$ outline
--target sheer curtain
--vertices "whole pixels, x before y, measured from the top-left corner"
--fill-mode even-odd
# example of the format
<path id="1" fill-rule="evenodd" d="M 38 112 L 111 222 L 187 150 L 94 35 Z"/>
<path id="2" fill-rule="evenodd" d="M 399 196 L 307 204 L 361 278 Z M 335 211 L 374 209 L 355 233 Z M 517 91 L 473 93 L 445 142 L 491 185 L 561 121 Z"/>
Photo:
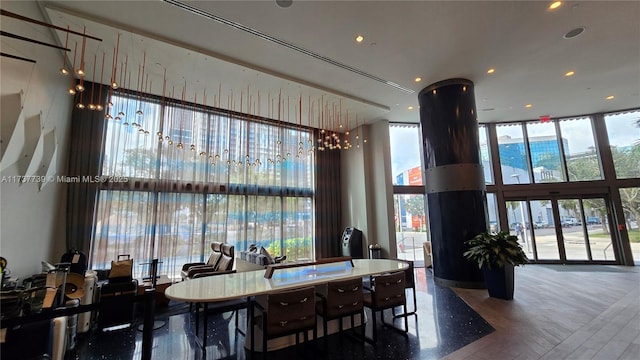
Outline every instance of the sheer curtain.
<path id="1" fill-rule="evenodd" d="M 314 211 L 315 153 L 311 148 L 312 132 L 308 129 L 251 119 L 241 114 L 216 110 L 197 105 L 132 96 L 124 91 L 113 95 L 105 132 L 102 169 L 103 181 L 99 184 L 90 257 L 91 267 L 108 269 L 110 261 L 122 254 L 130 254 L 136 265 L 154 258 L 161 260 L 160 273 L 178 278 L 183 263 L 206 260 L 210 252 L 209 244 L 214 240 L 235 245 L 236 251 L 247 249 L 249 244 L 266 247 L 275 255 L 287 255 L 288 259 L 314 258 Z M 147 267 L 139 265 L 133 267 L 136 275 L 147 274 Z"/>

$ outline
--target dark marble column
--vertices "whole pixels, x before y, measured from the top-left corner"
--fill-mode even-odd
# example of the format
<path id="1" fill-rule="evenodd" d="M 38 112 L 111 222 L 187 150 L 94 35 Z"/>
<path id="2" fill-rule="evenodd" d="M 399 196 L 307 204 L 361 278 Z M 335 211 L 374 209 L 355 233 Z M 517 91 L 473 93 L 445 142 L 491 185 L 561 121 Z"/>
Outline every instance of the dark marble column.
<path id="1" fill-rule="evenodd" d="M 435 83 L 425 88 L 419 93 L 420 117 L 426 171 L 425 175 L 429 222 L 432 243 L 434 279 L 438 285 L 473 288 L 484 287 L 483 276 L 476 264 L 468 261 L 462 255 L 466 248 L 465 241 L 487 229 L 486 202 L 486 190 L 479 151 L 477 118 L 473 82 L 465 79 L 450 79 Z"/>

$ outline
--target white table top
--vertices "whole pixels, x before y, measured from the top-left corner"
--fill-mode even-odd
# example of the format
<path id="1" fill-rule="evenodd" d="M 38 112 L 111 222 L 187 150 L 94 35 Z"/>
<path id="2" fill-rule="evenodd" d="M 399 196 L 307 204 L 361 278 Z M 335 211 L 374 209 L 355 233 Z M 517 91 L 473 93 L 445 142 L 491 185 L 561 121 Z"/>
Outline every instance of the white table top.
<path id="1" fill-rule="evenodd" d="M 385 259 L 353 259 L 354 268 L 346 267 L 339 263 L 312 265 L 277 270 L 272 279 L 264 278 L 265 270 L 260 270 L 219 275 L 192 279 L 171 285 L 165 292 L 166 297 L 173 300 L 189 302 L 214 302 L 248 297 L 277 291 L 327 283 L 328 281 L 349 279 L 395 271 L 400 271 L 409 268 L 405 261 Z"/>

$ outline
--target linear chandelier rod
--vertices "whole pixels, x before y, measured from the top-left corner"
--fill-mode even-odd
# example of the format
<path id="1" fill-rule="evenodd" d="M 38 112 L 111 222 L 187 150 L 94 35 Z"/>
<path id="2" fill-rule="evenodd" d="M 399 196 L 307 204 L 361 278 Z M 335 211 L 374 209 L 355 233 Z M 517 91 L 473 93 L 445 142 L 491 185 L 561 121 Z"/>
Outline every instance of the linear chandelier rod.
<path id="1" fill-rule="evenodd" d="M 0 56 L 19 60 L 27 62 L 36 63 L 36 61 L 34 60 L 18 56 L 0 52 Z"/>
<path id="2" fill-rule="evenodd" d="M 0 36 L 5 36 L 19 40 L 25 41 L 37 44 L 54 48 L 65 51 L 70 51 L 70 49 L 51 44 L 32 39 L 21 36 L 16 34 L 10 33 L 4 31 L 0 31 Z"/>
<path id="3" fill-rule="evenodd" d="M 102 39 L 89 35 L 78 32 L 51 24 L 37 20 L 33 19 L 17 14 L 7 11 L 3 9 L 0 9 L 0 15 L 10 17 L 24 21 L 55 29 L 58 30 L 70 33 L 92 39 L 98 41 L 102 42 Z"/>

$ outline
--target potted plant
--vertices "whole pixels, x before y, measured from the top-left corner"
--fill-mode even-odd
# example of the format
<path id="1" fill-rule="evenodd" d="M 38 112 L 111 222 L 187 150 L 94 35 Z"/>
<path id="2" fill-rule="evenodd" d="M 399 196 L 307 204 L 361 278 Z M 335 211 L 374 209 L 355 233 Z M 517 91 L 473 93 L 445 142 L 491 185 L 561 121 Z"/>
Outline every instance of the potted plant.
<path id="1" fill-rule="evenodd" d="M 501 231 L 497 233 L 484 232 L 477 235 L 472 239 L 465 242 L 468 246 L 468 250 L 462 254 L 465 258 L 478 264 L 479 268 L 483 270 L 486 285 L 490 296 L 503 299 L 509 300 L 513 299 L 514 285 L 514 267 L 528 263 L 527 257 L 518 241 L 518 237 L 506 231 Z"/>

